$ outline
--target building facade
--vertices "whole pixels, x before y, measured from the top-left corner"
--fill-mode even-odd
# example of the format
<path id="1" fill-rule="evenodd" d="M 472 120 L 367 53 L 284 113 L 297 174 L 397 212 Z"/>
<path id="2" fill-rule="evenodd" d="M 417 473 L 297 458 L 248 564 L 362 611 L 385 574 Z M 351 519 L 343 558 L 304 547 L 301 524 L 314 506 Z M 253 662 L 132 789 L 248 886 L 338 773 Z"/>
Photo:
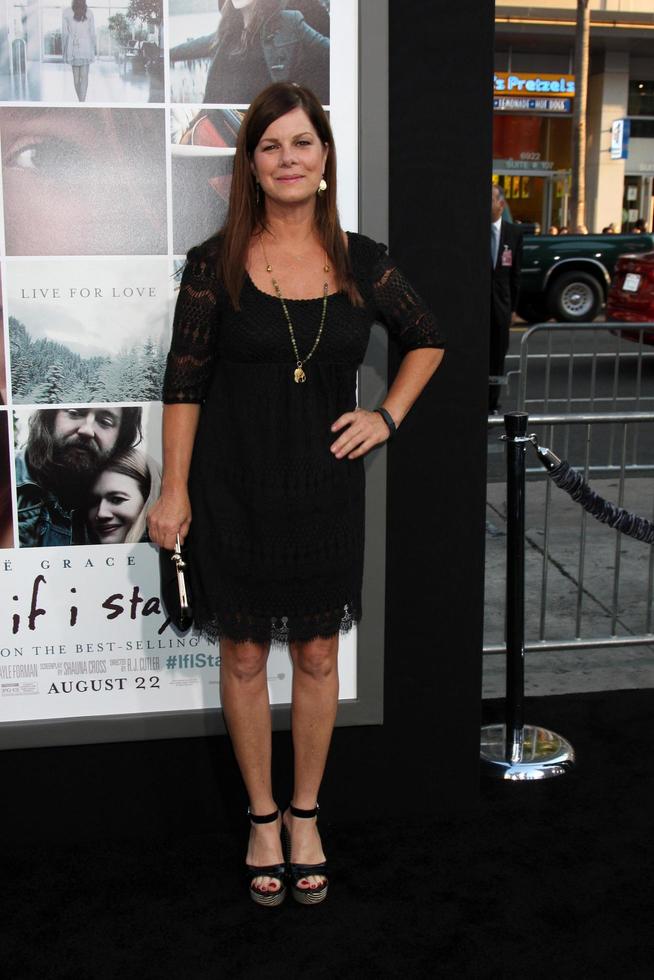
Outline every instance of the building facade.
<path id="1" fill-rule="evenodd" d="M 493 176 L 505 189 L 514 216 L 520 221 L 540 223 L 542 227 L 567 225 L 571 168 L 576 0 L 546 0 L 523 2 L 496 0 Z M 587 121 L 586 224 L 592 232 L 612 225 L 617 230 L 630 231 L 639 220 L 650 230 L 654 227 L 653 189 L 654 169 L 654 5 L 651 0 L 591 0 L 590 56 Z"/>

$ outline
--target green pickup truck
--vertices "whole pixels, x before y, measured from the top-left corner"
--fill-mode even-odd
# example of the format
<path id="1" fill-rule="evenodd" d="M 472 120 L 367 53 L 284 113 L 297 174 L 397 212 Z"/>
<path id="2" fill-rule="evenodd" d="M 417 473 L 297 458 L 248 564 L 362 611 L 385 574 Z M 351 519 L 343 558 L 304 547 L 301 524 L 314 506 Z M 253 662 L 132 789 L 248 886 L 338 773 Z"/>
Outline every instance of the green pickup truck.
<path id="1" fill-rule="evenodd" d="M 604 304 L 617 259 L 620 255 L 654 251 L 654 236 L 649 234 L 592 234 L 552 236 L 546 235 L 524 235 L 522 268 L 519 281 L 518 316 L 530 323 L 545 321 L 552 317 L 562 322 L 582 322 L 594 320 Z"/>

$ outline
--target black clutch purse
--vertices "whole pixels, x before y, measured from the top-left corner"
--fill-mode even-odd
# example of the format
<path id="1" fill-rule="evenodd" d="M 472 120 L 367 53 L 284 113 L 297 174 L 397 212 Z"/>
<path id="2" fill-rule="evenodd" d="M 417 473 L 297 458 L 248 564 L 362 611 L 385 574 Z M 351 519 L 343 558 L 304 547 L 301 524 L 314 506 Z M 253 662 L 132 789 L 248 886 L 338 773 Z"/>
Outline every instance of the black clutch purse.
<path id="1" fill-rule="evenodd" d="M 175 550 L 171 552 L 161 548 L 159 556 L 160 568 L 161 598 L 165 611 L 179 631 L 187 631 L 193 624 L 193 615 L 188 570 L 188 562 L 187 551 L 181 547 L 179 536 L 177 534 Z"/>

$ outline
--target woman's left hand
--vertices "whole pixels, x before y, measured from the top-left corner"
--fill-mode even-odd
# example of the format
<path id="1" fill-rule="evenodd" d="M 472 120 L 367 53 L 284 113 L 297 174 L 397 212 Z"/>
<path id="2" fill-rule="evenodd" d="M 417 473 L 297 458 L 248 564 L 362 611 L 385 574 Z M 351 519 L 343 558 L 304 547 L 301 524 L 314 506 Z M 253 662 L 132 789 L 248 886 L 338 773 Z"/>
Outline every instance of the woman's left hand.
<path id="1" fill-rule="evenodd" d="M 389 429 L 379 413 L 358 409 L 353 412 L 347 412 L 340 416 L 331 427 L 331 432 L 342 432 L 330 448 L 335 457 L 339 459 L 345 457 L 349 459 L 354 459 L 366 454 L 371 449 L 387 441 L 390 435 Z"/>

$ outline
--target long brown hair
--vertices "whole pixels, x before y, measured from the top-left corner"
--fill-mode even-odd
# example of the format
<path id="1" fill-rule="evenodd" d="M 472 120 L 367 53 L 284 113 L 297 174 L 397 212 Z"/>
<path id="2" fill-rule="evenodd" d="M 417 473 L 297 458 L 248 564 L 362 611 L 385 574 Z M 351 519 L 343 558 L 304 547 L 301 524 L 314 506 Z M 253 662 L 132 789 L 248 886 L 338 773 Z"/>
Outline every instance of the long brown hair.
<path id="1" fill-rule="evenodd" d="M 218 5 L 221 16 L 214 43 L 214 47 L 218 57 L 244 56 L 248 47 L 259 36 L 262 28 L 267 19 L 274 13 L 282 9 L 286 4 L 280 0 L 255 0 L 254 9 L 251 17 L 246 26 L 241 10 L 236 10 L 230 0 Z"/>
<path id="2" fill-rule="evenodd" d="M 243 121 L 238 136 L 227 218 L 219 235 L 219 272 L 234 308 L 238 309 L 250 241 L 253 235 L 265 227 L 265 198 L 263 194 L 257 195 L 256 182 L 250 166 L 255 149 L 264 133 L 273 122 L 293 109 L 300 108 L 305 111 L 320 139 L 328 148 L 324 176 L 328 188 L 316 196 L 315 225 L 319 239 L 332 265 L 337 283 L 355 305 L 363 304 L 353 276 L 347 249 L 339 220 L 336 199 L 336 153 L 334 139 L 327 116 L 315 95 L 308 88 L 293 83 L 279 82 L 268 87 L 260 93 L 252 103 Z"/>

